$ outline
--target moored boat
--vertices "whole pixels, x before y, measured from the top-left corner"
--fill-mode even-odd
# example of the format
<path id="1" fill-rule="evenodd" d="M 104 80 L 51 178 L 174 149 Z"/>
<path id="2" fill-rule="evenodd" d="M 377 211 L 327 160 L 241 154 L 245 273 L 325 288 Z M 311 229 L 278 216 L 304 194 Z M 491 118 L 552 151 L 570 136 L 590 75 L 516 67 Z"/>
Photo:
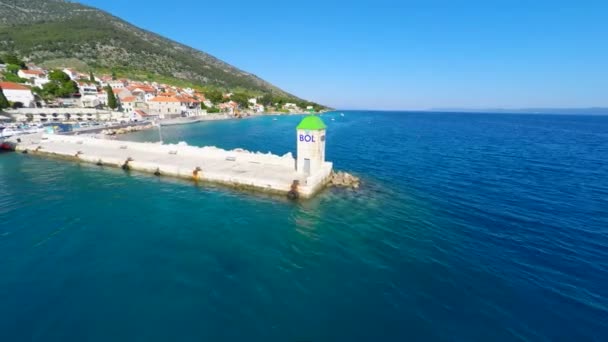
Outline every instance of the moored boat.
<path id="1" fill-rule="evenodd" d="M 0 131 L 0 138 L 6 138 L 11 137 L 15 135 L 17 135 L 21 133 L 21 130 L 15 128 L 8 126 L 10 127 L 3 127 Z"/>
<path id="2" fill-rule="evenodd" d="M 0 126 L 0 138 L 7 138 L 19 135 L 28 134 L 39 133 L 44 131 L 44 126 L 40 125 L 29 125 L 14 125 Z"/>

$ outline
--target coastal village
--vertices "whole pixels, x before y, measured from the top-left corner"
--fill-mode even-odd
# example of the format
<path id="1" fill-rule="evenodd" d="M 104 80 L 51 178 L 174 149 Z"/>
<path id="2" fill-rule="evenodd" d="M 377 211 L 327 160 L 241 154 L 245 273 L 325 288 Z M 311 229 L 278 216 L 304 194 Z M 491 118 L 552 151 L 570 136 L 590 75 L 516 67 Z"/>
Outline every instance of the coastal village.
<path id="1" fill-rule="evenodd" d="M 46 69 L 31 63 L 26 64 L 22 62 L 17 71 L 16 64 L 0 64 L 0 72 L 3 78 L 0 82 L 0 111 L 4 110 L 0 119 L 17 123 L 33 123 L 37 124 L 56 123 L 81 123 L 86 126 L 88 122 L 95 123 L 104 122 L 127 123 L 149 121 L 205 119 L 215 117 L 236 118 L 265 113 L 301 113 L 315 110 L 312 105 L 302 108 L 295 103 L 277 103 L 268 108 L 258 101 L 260 97 L 251 97 L 235 99 L 233 93 L 215 91 L 212 97 L 202 91 L 187 87 L 181 87 L 157 82 L 137 81 L 112 75 L 79 72 L 71 68 Z M 45 90 L 65 87 L 72 89 L 59 96 L 45 96 Z M 3 96 L 5 104 L 1 105 Z"/>
<path id="2" fill-rule="evenodd" d="M 239 118 L 271 112 L 289 113 L 316 112 L 313 105 L 304 107 L 295 103 L 273 103 L 270 109 L 257 101 L 263 97 L 243 97 L 243 94 L 216 92 L 206 95 L 203 91 L 155 82 L 144 82 L 108 75 L 87 74 L 68 68 L 48 70 L 29 63 L 15 69 L 16 64 L 1 64 L 0 69 L 4 79 L 0 84 L 0 117 L 5 123 L 0 123 L 0 142 L 4 150 L 18 151 L 25 154 L 66 158 L 103 166 L 112 166 L 154 174 L 209 182 L 270 193 L 284 194 L 293 199 L 311 197 L 327 185 L 357 188 L 359 183 L 357 178 L 345 173 L 334 173 L 332 163 L 325 160 L 326 127 L 320 117 L 315 115 L 305 116 L 295 130 L 297 145 L 296 157 L 290 153 L 280 156 L 269 153 L 250 152 L 242 149 L 224 150 L 211 146 L 201 147 L 189 146 L 184 142 L 177 144 L 151 143 L 116 140 L 109 136 L 165 125 L 182 124 L 208 120 Z"/>

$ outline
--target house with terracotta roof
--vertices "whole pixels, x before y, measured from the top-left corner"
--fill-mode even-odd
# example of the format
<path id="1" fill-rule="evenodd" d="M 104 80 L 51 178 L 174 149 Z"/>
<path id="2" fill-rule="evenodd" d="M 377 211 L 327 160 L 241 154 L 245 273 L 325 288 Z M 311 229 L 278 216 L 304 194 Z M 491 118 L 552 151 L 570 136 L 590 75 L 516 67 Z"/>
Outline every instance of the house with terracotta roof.
<path id="1" fill-rule="evenodd" d="M 105 82 L 109 85 L 112 89 L 122 89 L 126 87 L 126 85 L 125 81 L 121 80 L 110 80 Z"/>
<path id="2" fill-rule="evenodd" d="M 195 92 L 192 96 L 202 102 L 203 102 L 207 99 L 206 98 L 204 94 L 199 92 Z"/>
<path id="3" fill-rule="evenodd" d="M 263 113 L 265 111 L 265 107 L 261 104 L 256 104 L 252 106 L 251 105 L 251 109 L 253 109 L 254 113 Z"/>
<path id="4" fill-rule="evenodd" d="M 132 85 L 129 85 L 127 88 L 133 95 L 147 102 L 148 101 L 155 97 L 156 97 L 157 92 L 155 88 L 149 85 L 141 84 L 136 84 Z"/>
<path id="5" fill-rule="evenodd" d="M 126 97 L 129 97 L 134 95 L 127 89 L 125 88 L 114 88 L 112 89 L 115 96 L 120 100 Z"/>
<path id="6" fill-rule="evenodd" d="M 148 101 L 149 113 L 158 114 L 160 118 L 175 117 L 186 117 L 203 115 L 207 112 L 201 110 L 200 103 L 198 100 L 188 96 L 158 96 Z"/>
<path id="7" fill-rule="evenodd" d="M 233 101 L 229 101 L 229 102 L 222 103 L 218 105 L 218 109 L 219 108 L 221 112 L 229 114 L 234 114 L 238 108 L 238 104 L 237 103 Z"/>
<path id="8" fill-rule="evenodd" d="M 146 84 L 132 83 L 130 85 L 126 87 L 128 89 L 133 92 L 136 91 L 140 91 L 146 93 L 156 93 L 156 89 L 155 88 L 151 86 Z"/>
<path id="9" fill-rule="evenodd" d="M 27 79 L 29 83 L 35 86 L 41 87 L 45 84 L 50 82 L 48 78 L 46 73 L 42 70 L 35 70 L 32 69 L 28 70 L 19 70 L 17 74 L 20 78 Z"/>
<path id="10" fill-rule="evenodd" d="M 199 102 L 204 104 L 207 108 L 211 108 L 215 105 L 210 100 L 206 98 L 204 94 L 200 93 L 195 93 L 194 96 Z"/>
<path id="11" fill-rule="evenodd" d="M 8 101 L 14 103 L 22 103 L 24 107 L 35 107 L 35 99 L 31 89 L 23 85 L 11 82 L 0 82 L 0 87 Z"/>
<path id="12" fill-rule="evenodd" d="M 148 108 L 147 104 L 142 100 L 139 98 L 135 96 L 128 96 L 119 100 L 119 102 L 124 112 L 129 114 L 130 113 L 134 112 L 136 110 L 147 110 Z"/>
<path id="13" fill-rule="evenodd" d="M 283 105 L 283 109 L 292 110 L 296 111 L 299 110 L 298 106 L 294 103 L 286 103 Z"/>
<path id="14" fill-rule="evenodd" d="M 158 96 L 151 99 L 148 103 L 150 113 L 158 115 L 161 119 L 173 117 L 182 117 L 182 104 L 180 100 L 173 96 Z"/>
<path id="15" fill-rule="evenodd" d="M 102 75 L 99 79 L 100 84 L 102 87 L 106 87 L 108 84 L 108 82 L 112 81 L 112 77 L 108 75 Z"/>
<path id="16" fill-rule="evenodd" d="M 146 92 L 143 97 L 143 100 L 146 102 L 148 102 L 155 97 L 156 97 L 156 94 L 154 93 L 148 93 Z"/>
<path id="17" fill-rule="evenodd" d="M 22 70 L 19 70 L 17 74 L 20 77 L 25 79 L 36 78 L 40 78 L 45 76 L 46 74 L 44 71 L 40 70 L 31 70 L 26 69 Z"/>
<path id="18" fill-rule="evenodd" d="M 178 94 L 172 91 L 163 91 L 165 92 L 161 92 L 156 96 L 163 97 L 173 97 L 177 95 L 179 95 Z"/>
<path id="19" fill-rule="evenodd" d="M 130 121 L 139 121 L 150 120 L 154 120 L 158 119 L 158 115 L 154 115 L 149 113 L 145 110 L 137 109 L 139 110 L 136 110 L 132 111 L 128 117 Z"/>
<path id="20" fill-rule="evenodd" d="M 196 116 L 205 115 L 207 111 L 202 111 L 201 106 L 201 101 L 197 99 L 192 96 L 184 94 L 176 97 L 181 101 L 183 114 L 188 117 L 192 116 Z"/>

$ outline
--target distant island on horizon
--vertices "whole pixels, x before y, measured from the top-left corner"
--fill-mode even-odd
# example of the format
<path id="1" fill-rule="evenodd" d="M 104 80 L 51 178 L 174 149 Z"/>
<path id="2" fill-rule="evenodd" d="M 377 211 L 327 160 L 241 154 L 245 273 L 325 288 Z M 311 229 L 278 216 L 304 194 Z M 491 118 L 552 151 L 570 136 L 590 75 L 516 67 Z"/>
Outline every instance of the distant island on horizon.
<path id="1" fill-rule="evenodd" d="M 583 107 L 579 108 L 517 108 L 513 109 L 501 108 L 441 108 L 419 109 L 335 109 L 332 111 L 367 111 L 390 112 L 422 112 L 445 113 L 470 113 L 503 114 L 545 114 L 568 115 L 608 115 L 608 107 Z"/>
<path id="2" fill-rule="evenodd" d="M 608 115 L 608 107 L 583 107 L 581 108 L 516 108 L 514 109 L 500 108 L 433 108 L 423 111 L 436 112 L 453 112 L 476 113 L 488 113 L 533 114 L 556 114 L 569 115 L 567 114 L 576 115 L 582 114 L 591 115 Z"/>

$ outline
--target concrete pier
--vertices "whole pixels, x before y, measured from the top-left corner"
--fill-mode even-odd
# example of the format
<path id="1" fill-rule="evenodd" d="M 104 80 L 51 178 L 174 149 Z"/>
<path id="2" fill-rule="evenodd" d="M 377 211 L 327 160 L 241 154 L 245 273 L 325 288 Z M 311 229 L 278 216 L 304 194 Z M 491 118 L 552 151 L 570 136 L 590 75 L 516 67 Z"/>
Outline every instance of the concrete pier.
<path id="1" fill-rule="evenodd" d="M 199 147 L 177 144 L 142 143 L 101 139 L 90 137 L 47 134 L 34 134 L 13 138 L 9 141 L 18 153 L 26 150 L 28 154 L 60 157 L 99 165 L 119 167 L 164 176 L 176 177 L 200 181 L 205 181 L 235 187 L 287 195 L 293 188 L 295 181 L 299 197 L 308 198 L 313 196 L 328 183 L 332 170 L 332 163 L 323 161 L 322 163 L 308 166 L 306 172 L 296 169 L 296 160 L 291 153 L 281 156 L 271 154 L 255 153 L 239 149 L 229 151 L 213 147 Z"/>

